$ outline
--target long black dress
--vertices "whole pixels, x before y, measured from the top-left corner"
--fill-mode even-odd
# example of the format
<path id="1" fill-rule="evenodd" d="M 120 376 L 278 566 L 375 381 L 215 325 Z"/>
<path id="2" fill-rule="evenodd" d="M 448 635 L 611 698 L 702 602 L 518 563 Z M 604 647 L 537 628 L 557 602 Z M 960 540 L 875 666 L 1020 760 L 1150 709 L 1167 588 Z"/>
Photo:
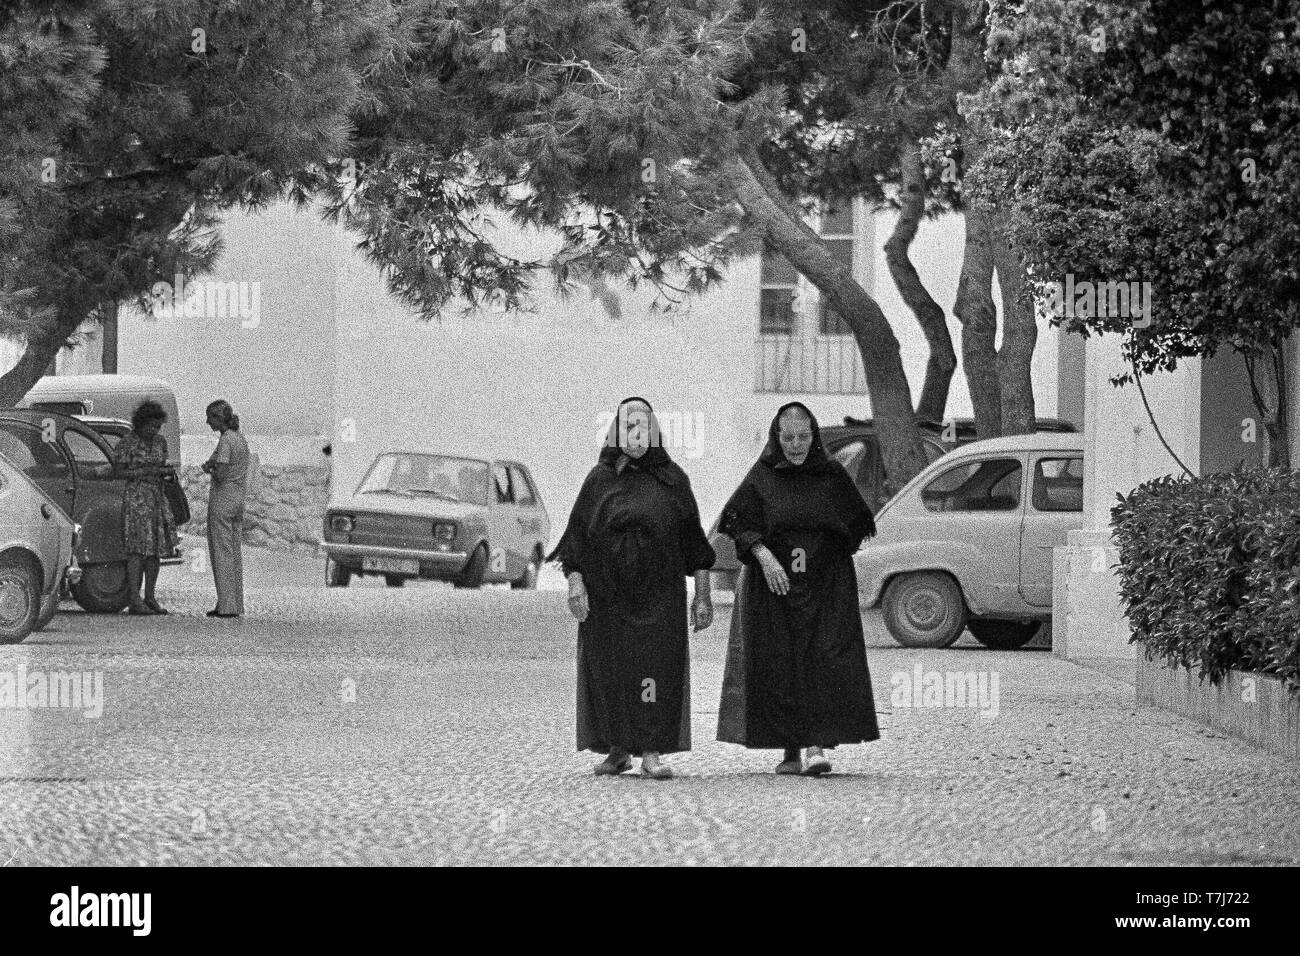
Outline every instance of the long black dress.
<path id="1" fill-rule="evenodd" d="M 657 443 L 638 460 L 623 454 L 616 440 L 608 442 L 581 488 L 564 533 L 550 559 L 559 559 L 565 574 L 581 572 L 588 592 L 589 613 L 578 629 L 577 668 L 577 749 L 607 754 L 613 746 L 637 756 L 645 752 L 671 753 L 690 749 L 689 637 L 685 577 L 712 566 L 716 556 L 700 525 L 698 507 L 686 475 Z"/>
<path id="2" fill-rule="evenodd" d="M 745 563 L 736 590 L 720 708 L 718 739 L 755 748 L 793 748 L 873 741 L 879 738 L 852 559 L 864 536 L 875 535 L 874 517 L 844 467 L 826 456 L 814 416 L 804 408 L 812 422 L 813 443 L 805 462 L 795 467 L 785 458 L 778 441 L 778 420 L 789 404 L 774 417 L 766 449 L 725 506 L 720 528 L 735 540 L 737 555 Z M 761 541 L 778 560 L 790 578 L 790 591 L 782 597 L 771 591 L 752 549 Z"/>

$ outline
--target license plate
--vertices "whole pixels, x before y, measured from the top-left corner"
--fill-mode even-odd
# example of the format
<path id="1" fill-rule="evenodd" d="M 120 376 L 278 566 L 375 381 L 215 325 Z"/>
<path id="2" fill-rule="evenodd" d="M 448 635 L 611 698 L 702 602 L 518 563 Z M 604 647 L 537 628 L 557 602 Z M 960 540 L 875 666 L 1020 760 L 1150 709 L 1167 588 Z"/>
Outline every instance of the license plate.
<path id="1" fill-rule="evenodd" d="M 363 570 L 390 573 L 419 574 L 419 562 L 414 559 L 402 559 L 371 557 L 364 557 L 363 562 Z"/>

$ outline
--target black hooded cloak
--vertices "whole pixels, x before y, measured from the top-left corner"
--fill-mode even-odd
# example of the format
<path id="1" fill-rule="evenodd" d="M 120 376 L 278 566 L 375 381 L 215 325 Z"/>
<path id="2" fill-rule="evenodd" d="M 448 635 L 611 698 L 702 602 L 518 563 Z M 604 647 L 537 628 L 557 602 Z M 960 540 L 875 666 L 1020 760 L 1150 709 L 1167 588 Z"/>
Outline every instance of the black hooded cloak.
<path id="1" fill-rule="evenodd" d="M 876 740 L 879 734 L 866 655 L 853 556 L 864 538 L 875 535 L 874 516 L 842 464 L 826 456 L 815 415 L 797 401 L 781 407 L 771 423 L 767 445 L 723 510 L 719 529 L 734 539 L 743 568 L 737 584 L 720 705 L 718 739 L 755 748 L 823 747 Z M 796 466 L 787 460 L 779 443 L 779 418 L 790 407 L 800 407 L 811 421 L 812 444 L 804 462 Z M 777 558 L 790 579 L 790 590 L 782 597 L 771 591 L 752 549 L 761 542 Z"/>
<path id="2" fill-rule="evenodd" d="M 621 402 L 598 461 L 583 483 L 562 538 L 548 560 L 559 560 L 565 575 L 581 572 L 587 589 L 589 613 L 578 629 L 577 666 L 577 749 L 606 753 L 615 746 L 635 755 L 648 751 L 668 753 L 690 750 L 689 634 L 685 578 L 712 566 L 716 556 L 701 527 L 697 503 L 685 472 L 671 460 L 661 441 L 657 420 L 650 411 L 650 446 L 639 460 L 626 455 L 620 444 L 626 405 L 645 400 L 632 397 Z"/>

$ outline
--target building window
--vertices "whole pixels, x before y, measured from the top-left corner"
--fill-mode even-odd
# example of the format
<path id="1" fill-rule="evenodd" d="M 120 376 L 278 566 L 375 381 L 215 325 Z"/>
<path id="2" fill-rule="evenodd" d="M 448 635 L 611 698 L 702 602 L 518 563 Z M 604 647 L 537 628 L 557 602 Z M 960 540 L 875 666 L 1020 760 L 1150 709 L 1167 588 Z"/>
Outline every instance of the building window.
<path id="1" fill-rule="evenodd" d="M 847 322 L 813 289 L 808 299 L 802 298 L 807 280 L 777 251 L 765 244 L 760 261 L 760 301 L 759 334 L 756 341 L 755 392 L 858 395 L 865 392 L 865 377 L 860 354 Z M 853 199 L 836 204 L 824 204 L 817 221 L 818 233 L 829 251 L 856 277 L 863 271 L 855 267 L 856 228 Z"/>
<path id="2" fill-rule="evenodd" d="M 854 273 L 854 207 L 851 199 L 825 205 L 821 213 L 820 233 L 830 252 L 846 266 L 850 273 Z M 845 335 L 851 334 L 851 329 L 843 317 L 832 308 L 823 297 L 819 309 L 819 331 L 822 336 Z"/>
<path id="3" fill-rule="evenodd" d="M 765 243 L 760 266 L 760 335 L 792 335 L 794 331 L 794 312 L 793 305 L 798 277 L 798 273 L 786 259 Z"/>
<path id="4" fill-rule="evenodd" d="M 793 299 L 793 289 L 763 288 L 761 294 L 760 335 L 793 335 L 794 318 Z"/>

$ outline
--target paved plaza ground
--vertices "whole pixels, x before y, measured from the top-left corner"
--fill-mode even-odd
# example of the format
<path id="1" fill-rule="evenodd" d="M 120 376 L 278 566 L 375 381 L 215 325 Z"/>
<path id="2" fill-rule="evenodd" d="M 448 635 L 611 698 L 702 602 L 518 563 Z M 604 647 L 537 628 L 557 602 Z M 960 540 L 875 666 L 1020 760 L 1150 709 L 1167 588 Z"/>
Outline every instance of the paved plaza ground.
<path id="1" fill-rule="evenodd" d="M 185 565 L 165 569 L 159 597 L 176 612 L 165 618 L 87 616 L 68 603 L 50 628 L 18 646 L 0 647 L 0 671 L 100 671 L 104 710 L 98 720 L 58 709 L 0 710 L 0 864 L 640 864 L 1300 864 L 1300 766 L 1162 711 L 1136 706 L 1131 677 L 1123 667 L 1102 671 L 1057 659 L 1041 646 L 1014 652 L 987 651 L 967 635 L 950 650 L 910 650 L 895 646 L 874 615 L 868 616 L 868 650 L 883 738 L 833 752 L 835 773 L 821 779 L 772 776 L 777 754 L 717 743 L 714 735 L 729 609 L 722 605 L 713 628 L 692 638 L 693 751 L 671 757 L 677 780 L 593 777 L 594 755 L 573 752 L 574 625 L 560 590 L 463 592 L 439 585 L 326 589 L 319 559 L 250 551 L 247 619 L 221 623 L 202 616 L 213 603 L 210 579 Z M 984 706 L 901 706 L 893 687 L 911 683 L 920 674 L 972 672 L 998 694 Z"/>

